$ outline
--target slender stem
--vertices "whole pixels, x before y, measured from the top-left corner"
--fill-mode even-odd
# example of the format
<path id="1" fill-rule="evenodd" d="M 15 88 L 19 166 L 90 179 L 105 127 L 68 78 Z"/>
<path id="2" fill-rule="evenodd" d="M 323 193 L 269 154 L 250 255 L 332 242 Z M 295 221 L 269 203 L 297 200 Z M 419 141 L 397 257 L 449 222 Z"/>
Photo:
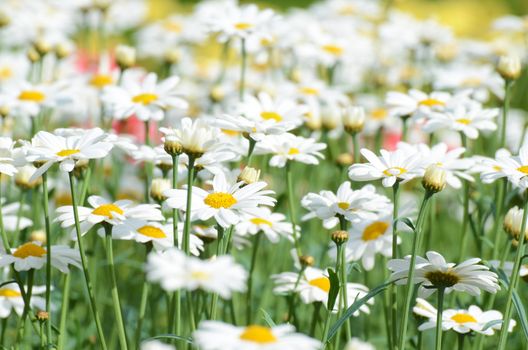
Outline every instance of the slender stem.
<path id="1" fill-rule="evenodd" d="M 340 271 L 341 288 L 341 292 L 344 310 L 348 307 L 347 278 L 346 255 L 346 250 L 344 245 L 341 245 L 340 249 L 341 261 L 340 268 L 339 273 Z M 347 343 L 351 339 L 352 335 L 351 336 L 350 318 L 348 318 L 345 323 L 345 331 Z"/>
<path id="2" fill-rule="evenodd" d="M 399 182 L 397 179 L 393 186 L 393 200 L 392 235 L 392 259 L 396 259 L 398 254 L 397 249 L 398 234 L 397 231 L 397 223 L 399 204 Z M 390 305 L 389 303 L 390 313 L 391 333 L 394 346 L 397 342 L 397 317 L 398 313 L 397 306 L 397 289 L 393 283 L 389 288 L 390 298 Z"/>
<path id="3" fill-rule="evenodd" d="M 317 302 L 313 304 L 314 308 L 312 318 L 309 335 L 312 337 L 314 336 L 317 323 L 318 323 L 319 318 L 319 314 L 322 303 L 321 302 Z"/>
<path id="4" fill-rule="evenodd" d="M 34 279 L 34 269 L 29 269 L 27 276 L 27 288 L 25 301 L 22 315 L 20 319 L 20 323 L 15 342 L 15 344 L 19 344 L 20 340 L 23 338 L 25 327 L 26 319 L 31 309 L 30 302 L 31 304 L 32 291 Z M 23 286 L 21 286 L 21 291 Z"/>
<path id="5" fill-rule="evenodd" d="M 461 239 L 459 255 L 459 261 L 461 261 L 465 253 L 466 253 L 469 235 L 467 234 L 467 230 L 469 222 L 469 184 L 467 180 L 464 180 L 463 183 L 464 192 L 463 205 L 463 218 L 460 235 L 462 239 Z"/>
<path id="6" fill-rule="evenodd" d="M 465 335 L 466 334 L 460 333 L 458 335 L 458 350 L 464 350 L 464 345 Z"/>
<path id="7" fill-rule="evenodd" d="M 330 323 L 332 316 L 332 314 L 330 310 L 327 310 L 327 313 L 323 331 L 322 337 L 321 339 L 323 344 L 322 346 L 322 350 L 324 350 L 325 349 L 327 344 L 327 340 Z"/>
<path id="8" fill-rule="evenodd" d="M 67 337 L 66 325 L 67 321 L 67 317 L 69 306 L 69 298 L 71 286 L 71 274 L 69 273 L 64 276 L 63 290 L 63 294 L 61 304 L 61 308 L 59 328 L 58 344 L 57 346 L 59 350 L 64 349 Z"/>
<path id="9" fill-rule="evenodd" d="M 180 290 L 176 290 L 173 295 L 173 300 L 174 310 L 173 314 L 168 316 L 174 321 L 174 330 L 171 326 L 170 332 L 174 331 L 174 334 L 180 335 L 181 329 L 181 294 Z M 178 226 L 178 213 L 177 209 L 172 209 L 172 213 L 173 237 L 175 247 L 179 247 Z M 173 167 L 172 172 L 172 188 L 175 189 L 177 188 L 178 180 L 178 163 L 179 155 L 172 155 L 172 163 Z"/>
<path id="10" fill-rule="evenodd" d="M 107 260 L 109 265 L 111 285 L 111 290 L 112 302 L 117 325 L 117 328 L 120 346 L 121 350 L 126 350 L 128 349 L 125 329 L 123 320 L 122 315 L 115 271 L 115 268 L 113 252 L 112 225 L 105 223 L 103 225 L 105 230 L 106 250 Z"/>
<path id="11" fill-rule="evenodd" d="M 251 164 L 253 153 L 256 143 L 256 141 L 252 139 L 249 135 L 248 139 L 249 143 L 247 158 L 247 166 L 250 166 Z"/>
<path id="12" fill-rule="evenodd" d="M 436 341 L 435 350 L 441 350 L 442 346 L 442 324 L 444 296 L 445 288 L 439 288 L 438 291 L 437 321 L 436 326 Z"/>
<path id="13" fill-rule="evenodd" d="M 51 234 L 49 212 L 48 199 L 47 174 L 46 172 L 42 175 L 43 203 L 44 215 L 46 238 L 46 305 L 46 311 L 48 314 L 48 318 L 47 322 L 46 333 L 48 344 L 52 344 L 52 330 L 51 325 L 52 325 L 51 302 Z"/>
<path id="14" fill-rule="evenodd" d="M 245 74 L 247 62 L 247 55 L 245 38 L 241 38 L 241 65 L 240 76 L 239 97 L 240 101 L 242 101 L 244 96 L 245 84 Z"/>
<path id="15" fill-rule="evenodd" d="M 513 293 L 516 287 L 519 276 L 522 259 L 525 251 L 525 233 L 528 215 L 528 200 L 525 198 L 524 208 L 522 222 L 517 250 L 509 286 L 508 285 L 507 300 L 504 314 L 503 323 L 501 330 L 498 350 L 504 350 L 507 340 L 508 331 L 513 309 Z"/>
<path id="16" fill-rule="evenodd" d="M 359 136 L 357 132 L 353 132 L 355 133 L 352 133 L 353 147 L 353 158 L 354 164 L 358 164 L 360 161 L 360 157 Z"/>
<path id="17" fill-rule="evenodd" d="M 136 350 L 137 349 L 139 350 L 140 346 L 142 329 L 143 321 L 146 313 L 146 309 L 149 293 L 149 283 L 145 280 L 142 285 L 139 310 L 138 313 L 138 319 L 135 337 Z M 146 258 L 152 249 L 152 243 L 148 242 L 145 246 L 145 252 Z"/>
<path id="18" fill-rule="evenodd" d="M 185 220 L 184 227 L 183 244 L 184 252 L 188 255 L 190 255 L 190 240 L 191 212 L 192 188 L 194 176 L 194 165 L 195 157 L 189 154 L 188 157 L 189 161 L 188 162 L 187 192 L 186 205 Z"/>
<path id="19" fill-rule="evenodd" d="M 410 116 L 406 115 L 408 116 L 403 116 L 401 117 L 402 121 L 402 133 L 401 140 L 404 142 L 406 142 L 408 137 L 408 121 Z"/>
<path id="20" fill-rule="evenodd" d="M 416 227 L 413 237 L 411 258 L 409 268 L 409 273 L 407 277 L 406 289 L 405 304 L 403 311 L 403 318 L 401 323 L 399 343 L 398 349 L 402 350 L 405 349 L 407 327 L 414 288 L 413 284 L 415 269 L 415 264 L 417 252 L 420 245 L 422 233 L 422 228 L 426 212 L 427 203 L 432 194 L 430 191 L 426 191 L 423 198 L 417 220 Z"/>
<path id="21" fill-rule="evenodd" d="M 251 324 L 252 320 L 252 299 L 253 275 L 256 264 L 256 260 L 260 241 L 261 240 L 262 232 L 258 232 L 255 238 L 253 245 L 251 260 L 250 268 L 249 273 L 247 291 L 247 309 L 246 307 L 247 312 L 246 314 L 247 324 Z"/>
<path id="22" fill-rule="evenodd" d="M 492 236 L 494 239 L 494 244 L 492 253 L 492 257 L 495 261 L 498 257 L 499 253 L 500 241 L 502 236 L 501 229 L 502 217 L 504 205 L 504 198 L 508 183 L 505 177 L 504 179 L 501 179 L 501 182 L 497 184 L 497 190 L 496 209 L 495 218 L 492 231 Z"/>
<path id="23" fill-rule="evenodd" d="M 293 193 L 293 189 L 291 169 L 291 163 L 288 161 L 286 164 L 287 191 L 291 224 L 292 222 L 293 235 L 295 247 L 298 257 L 302 257 L 302 252 L 300 246 L 295 216 L 295 209 L 294 202 L 295 204 Z"/>
<path id="24" fill-rule="evenodd" d="M 505 91 L 504 102 L 502 110 L 502 114 L 501 131 L 500 137 L 499 148 L 504 148 L 505 146 L 506 137 L 507 123 L 507 118 L 509 107 L 510 101 L 511 81 L 507 79 L 506 81 L 505 79 Z"/>
<path id="25" fill-rule="evenodd" d="M 106 350 L 107 347 L 102 327 L 100 320 L 99 313 L 97 308 L 92 286 L 89 275 L 88 271 L 87 260 L 83 246 L 76 199 L 74 185 L 73 175 L 70 171 L 69 175 L 70 189 L 72 200 L 76 232 L 77 241 L 80 253 L 81 259 L 81 263 L 91 308 L 96 326 L 97 331 L 99 339 L 102 349 Z"/>

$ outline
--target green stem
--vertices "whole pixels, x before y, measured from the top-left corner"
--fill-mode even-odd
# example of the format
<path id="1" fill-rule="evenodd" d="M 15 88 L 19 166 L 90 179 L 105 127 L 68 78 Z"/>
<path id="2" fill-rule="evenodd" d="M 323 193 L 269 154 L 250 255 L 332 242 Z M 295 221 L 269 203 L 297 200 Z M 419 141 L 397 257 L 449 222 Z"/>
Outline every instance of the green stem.
<path id="1" fill-rule="evenodd" d="M 402 121 L 402 135 L 401 140 L 404 142 L 406 142 L 408 137 L 408 121 L 410 116 L 403 116 L 401 117 Z"/>
<path id="2" fill-rule="evenodd" d="M 499 148 L 504 148 L 505 146 L 506 137 L 507 123 L 507 118 L 509 107 L 510 101 L 511 81 L 509 80 L 505 80 L 505 91 L 504 102 L 502 110 L 502 117 L 501 128 L 500 139 Z"/>
<path id="3" fill-rule="evenodd" d="M 46 252 L 47 250 L 46 259 L 46 312 L 48 313 L 48 317 L 46 331 L 47 340 L 48 344 L 52 344 L 52 332 L 51 295 L 51 234 L 49 212 L 48 199 L 47 174 L 46 172 L 42 175 L 43 203 L 44 215 L 46 238 Z"/>
<path id="4" fill-rule="evenodd" d="M 360 154 L 359 141 L 358 134 L 359 133 L 355 132 L 353 134 L 352 132 L 353 148 L 353 158 L 354 164 L 356 164 L 360 163 Z"/>
<path id="5" fill-rule="evenodd" d="M 26 319 L 31 309 L 30 303 L 31 301 L 33 284 L 34 280 L 34 269 L 29 269 L 27 276 L 27 288 L 24 306 L 23 312 L 20 321 L 19 327 L 16 338 L 15 344 L 20 344 L 22 338 L 23 339 L 25 328 Z M 23 289 L 23 286 L 20 286 L 21 290 Z"/>
<path id="6" fill-rule="evenodd" d="M 180 335 L 181 329 L 181 294 L 180 290 L 174 291 L 173 297 L 174 313 L 168 317 L 173 320 L 174 328 L 173 330 L 171 326 L 170 332 L 174 331 L 174 334 Z M 178 213 L 177 209 L 172 209 L 173 232 L 174 246 L 179 248 L 178 225 Z M 177 188 L 178 180 L 178 163 L 179 155 L 172 155 L 172 163 L 173 167 L 172 172 L 172 188 L 175 189 Z"/>
<path id="7" fill-rule="evenodd" d="M 251 164 L 253 153 L 256 143 L 257 142 L 250 137 L 252 136 L 248 136 L 249 145 L 248 149 L 247 160 L 247 166 L 250 166 Z"/>
<path id="8" fill-rule="evenodd" d="M 302 256 L 302 252 L 300 246 L 295 216 L 293 189 L 291 166 L 291 162 L 290 164 L 289 160 L 286 164 L 287 191 L 289 207 L 290 214 L 290 218 L 292 225 L 294 242 L 296 251 L 299 258 Z"/>
<path id="9" fill-rule="evenodd" d="M 128 350 L 125 328 L 122 316 L 121 307 L 118 290 L 115 269 L 113 250 L 112 229 L 112 225 L 107 223 L 103 223 L 105 231 L 106 249 L 107 260 L 109 265 L 109 269 L 111 284 L 111 290 L 112 302 L 117 325 L 117 328 L 120 346 L 122 350 Z"/>
<path id="10" fill-rule="evenodd" d="M 138 315 L 138 319 L 136 331 L 135 338 L 136 349 L 139 350 L 140 346 L 142 329 L 143 321 L 146 313 L 146 309 L 149 293 L 149 283 L 145 280 L 142 285 L 139 310 Z M 152 243 L 148 242 L 145 246 L 145 252 L 146 258 L 152 249 Z"/>
<path id="11" fill-rule="evenodd" d="M 500 180 L 502 182 L 497 184 L 497 189 L 496 210 L 494 223 L 492 231 L 492 236 L 494 239 L 494 244 L 492 254 L 492 259 L 496 260 L 498 257 L 501 238 L 502 236 L 501 231 L 502 217 L 504 205 L 504 197 L 507 187 L 508 182 L 505 178 Z"/>
<path id="12" fill-rule="evenodd" d="M 427 203 L 433 194 L 427 190 L 423 198 L 417 220 L 416 227 L 413 237 L 411 258 L 409 268 L 409 273 L 407 277 L 405 303 L 403 311 L 403 318 L 401 323 L 399 343 L 398 349 L 402 350 L 405 349 L 407 327 L 410 310 L 414 288 L 413 279 L 414 281 L 415 265 L 418 248 L 420 246 L 422 233 L 422 227 L 426 212 Z"/>
<path id="13" fill-rule="evenodd" d="M 261 232 L 258 232 L 255 238 L 252 251 L 251 261 L 248 280 L 247 293 L 247 309 L 246 307 L 247 312 L 246 314 L 247 324 L 251 324 L 252 320 L 252 299 L 253 275 L 255 268 L 258 249 L 262 234 Z"/>
<path id="14" fill-rule="evenodd" d="M 191 210 L 192 192 L 192 188 L 194 177 L 194 165 L 195 157 L 189 154 L 188 157 L 189 161 L 188 162 L 187 192 L 186 205 L 185 220 L 184 227 L 183 244 L 184 252 L 188 255 L 190 255 L 190 242 Z"/>
<path id="15" fill-rule="evenodd" d="M 459 257 L 460 262 L 464 256 L 466 252 L 468 243 L 469 235 L 467 234 L 467 230 L 469 222 L 469 184 L 467 180 L 464 180 L 463 183 L 464 192 L 463 205 L 463 218 L 460 235 L 462 237 L 460 246 Z"/>
<path id="16" fill-rule="evenodd" d="M 239 97 L 240 101 L 242 101 L 244 96 L 245 84 L 245 74 L 247 62 L 247 58 L 246 45 L 245 38 L 241 38 L 241 65 L 240 76 Z"/>
<path id="17" fill-rule="evenodd" d="M 517 250 L 509 286 L 508 285 L 507 298 L 503 321 L 501 328 L 498 350 L 504 350 L 505 346 L 506 346 L 508 330 L 511 319 L 513 308 L 513 293 L 516 287 L 519 276 L 522 259 L 525 251 L 525 232 L 527 223 L 528 211 L 528 200 L 525 198 L 524 208 L 522 222 Z"/>
<path id="18" fill-rule="evenodd" d="M 442 320 L 443 310 L 444 296 L 445 288 L 439 288 L 438 291 L 437 321 L 436 328 L 436 341 L 435 350 L 441 350 L 442 346 Z"/>
<path id="19" fill-rule="evenodd" d="M 69 306 L 69 299 L 71 284 L 71 274 L 69 273 L 64 276 L 63 290 L 63 294 L 61 304 L 61 308 L 59 328 L 58 345 L 58 349 L 60 350 L 64 349 L 67 337 L 66 330 L 67 317 Z"/>
<path id="20" fill-rule="evenodd" d="M 344 245 L 341 245 L 339 251 L 341 256 L 340 271 L 339 269 L 341 284 L 341 290 L 343 305 L 344 309 L 346 310 L 348 306 L 347 283 L 347 279 L 346 256 L 346 250 Z M 345 325 L 345 331 L 347 343 L 351 339 L 352 335 L 351 336 L 350 318 L 347 318 Z"/>
<path id="21" fill-rule="evenodd" d="M 327 313 L 323 331 L 322 337 L 321 339 L 323 344 L 322 346 L 322 350 L 325 350 L 327 343 L 328 334 L 330 323 L 332 316 L 332 314 L 330 310 L 327 310 Z"/>
<path id="22" fill-rule="evenodd" d="M 72 200 L 76 232 L 77 241 L 80 253 L 81 259 L 81 263 L 84 277 L 89 299 L 90 304 L 96 326 L 97 331 L 100 343 L 103 350 L 106 350 L 107 348 L 102 327 L 100 320 L 99 313 L 97 308 L 92 286 L 88 272 L 87 260 L 83 246 L 76 199 L 74 185 L 73 175 L 70 171 L 69 175 L 70 189 Z"/>
<path id="23" fill-rule="evenodd" d="M 396 259 L 398 255 L 397 248 L 398 235 L 397 230 L 397 222 L 399 207 L 399 180 L 396 181 L 393 186 L 393 198 L 392 237 L 392 259 Z M 390 297 L 390 311 L 391 333 L 394 346 L 397 342 L 397 317 L 398 313 L 397 306 L 397 287 L 392 283 L 389 289 Z"/>

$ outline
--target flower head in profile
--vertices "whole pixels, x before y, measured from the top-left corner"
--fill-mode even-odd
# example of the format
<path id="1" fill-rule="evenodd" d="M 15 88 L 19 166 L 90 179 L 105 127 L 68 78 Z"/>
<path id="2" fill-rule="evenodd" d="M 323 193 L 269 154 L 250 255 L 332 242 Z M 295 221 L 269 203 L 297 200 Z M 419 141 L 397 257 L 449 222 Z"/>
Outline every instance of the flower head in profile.
<path id="1" fill-rule="evenodd" d="M 19 316 L 23 313 L 25 303 L 19 286 L 17 282 L 12 282 L 3 285 L 0 289 L 0 318 L 4 319 L 10 316 L 13 311 Z M 44 286 L 32 286 L 32 293 L 30 303 L 31 306 L 39 309 L 45 309 L 45 298 L 38 296 L 46 291 Z"/>
<path id="2" fill-rule="evenodd" d="M 15 248 L 12 248 L 10 253 L 4 252 L 0 252 L 0 267 L 4 267 L 13 264 L 14 269 L 18 271 L 26 271 L 32 269 L 41 269 L 46 263 L 46 258 L 47 252 L 46 247 L 43 247 L 41 243 L 36 241 L 34 242 L 27 242 Z M 64 245 L 52 245 L 50 253 L 51 259 L 51 265 L 64 273 L 69 273 L 69 264 L 79 268 L 80 268 L 80 255 L 79 251 Z"/>
<path id="3" fill-rule="evenodd" d="M 117 119 L 125 119 L 135 114 L 140 120 L 145 121 L 153 120 L 158 121 L 162 120 L 167 110 L 175 108 L 185 110 L 188 106 L 187 102 L 176 92 L 176 86 L 180 79 L 175 76 L 170 77 L 163 81 L 158 83 L 156 74 L 151 73 L 146 76 L 143 81 L 138 82 L 136 77 L 130 75 L 125 72 L 121 86 L 109 86 L 104 90 L 103 100 L 106 104 L 108 109 L 113 117 Z"/>
<path id="4" fill-rule="evenodd" d="M 259 153 L 272 154 L 269 164 L 271 166 L 281 168 L 285 166 L 288 161 L 295 161 L 307 164 L 319 164 L 319 158 L 324 158 L 323 154 L 319 152 L 327 148 L 326 144 L 317 142 L 311 138 L 306 138 L 288 133 L 283 133 L 285 134 L 269 136 L 263 139 L 257 146 Z"/>
<path id="5" fill-rule="evenodd" d="M 243 267 L 235 262 L 232 256 L 226 255 L 207 260 L 202 260 L 194 257 L 188 256 L 180 250 L 176 248 L 172 248 L 162 252 L 153 252 L 148 255 L 147 262 L 145 267 L 148 281 L 159 283 L 164 290 L 169 291 L 173 291 L 182 289 L 191 291 L 199 289 L 203 290 L 207 292 L 216 293 L 224 299 L 230 299 L 233 292 L 243 292 L 246 288 L 247 272 Z"/>
<path id="6" fill-rule="evenodd" d="M 424 174 L 424 158 L 418 153 L 413 151 L 402 149 L 398 149 L 394 151 L 380 150 L 381 157 L 376 156 L 373 152 L 367 149 L 363 148 L 360 153 L 370 162 L 362 164 L 353 164 L 349 169 L 348 174 L 350 178 L 355 181 L 367 181 L 381 179 L 384 187 L 390 187 L 394 185 L 396 181 L 404 183 Z"/>
<path id="7" fill-rule="evenodd" d="M 30 145 L 26 145 L 27 149 L 27 154 L 26 159 L 30 162 L 35 162 L 41 164 L 30 179 L 34 180 L 47 171 L 53 164 L 59 163 L 61 171 L 71 172 L 74 168 L 77 161 L 81 160 L 98 159 L 107 156 L 113 146 L 111 143 L 105 141 L 106 135 L 100 128 L 94 128 L 69 136 L 62 136 L 44 131 L 38 132 L 32 139 Z"/>
<path id="8" fill-rule="evenodd" d="M 339 216 L 353 223 L 358 223 L 365 220 L 374 220 L 379 214 L 391 209 L 391 204 L 389 199 L 382 195 L 377 194 L 374 186 L 367 185 L 357 190 L 351 190 L 351 182 L 347 181 L 340 185 L 336 193 L 327 190 L 317 193 L 309 193 L 302 198 L 301 202 L 302 206 L 310 211 L 302 220 L 307 220 L 316 217 L 323 220 L 324 227 L 328 229 L 335 227 L 339 222 Z"/>
<path id="9" fill-rule="evenodd" d="M 260 207 L 258 210 L 251 214 L 243 216 L 240 222 L 235 226 L 236 234 L 240 236 L 256 235 L 262 232 L 271 243 L 278 243 L 281 237 L 284 237 L 289 240 L 293 240 L 293 228 L 291 223 L 286 220 L 286 216 L 281 213 L 274 213 L 267 207 Z M 297 228 L 298 231 L 301 228 Z"/>
<path id="10" fill-rule="evenodd" d="M 286 350 L 315 350 L 320 349 L 322 343 L 303 334 L 297 333 L 292 325 L 280 325 L 271 327 L 256 325 L 251 325 L 244 327 L 239 327 L 217 321 L 202 321 L 199 325 L 197 330 L 193 333 L 193 337 L 200 350 Z"/>
<path id="11" fill-rule="evenodd" d="M 234 184 L 229 184 L 223 172 L 220 172 L 213 177 L 213 188 L 210 193 L 198 187 L 193 187 L 192 191 L 191 210 L 191 220 L 207 220 L 214 217 L 218 224 L 225 228 L 238 223 L 241 219 L 243 215 L 249 215 L 256 214 L 260 205 L 274 206 L 276 200 L 269 196 L 274 191 L 268 190 L 262 190 L 268 185 L 262 181 L 243 186 L 243 182 L 238 182 Z M 187 190 L 183 189 L 171 189 L 164 192 L 167 197 L 166 203 L 169 207 L 182 210 L 186 210 L 186 202 Z"/>
<path id="12" fill-rule="evenodd" d="M 447 263 L 442 255 L 433 251 L 426 252 L 426 258 L 416 256 L 414 284 L 421 284 L 419 292 L 424 297 L 433 293 L 436 288 L 444 288 L 446 293 L 453 291 L 466 292 L 472 295 L 480 295 L 481 289 L 491 293 L 496 293 L 500 288 L 498 284 L 498 276 L 486 266 L 478 263 L 482 260 L 478 258 L 469 259 L 459 264 L 451 263 Z M 388 262 L 388 267 L 392 272 L 391 279 L 397 284 L 406 284 L 409 270 L 411 256 L 407 256 L 403 259 L 393 259 Z"/>
<path id="13" fill-rule="evenodd" d="M 442 318 L 442 328 L 444 331 L 453 329 L 456 333 L 465 334 L 474 332 L 490 336 L 494 334 L 495 330 L 501 330 L 501 324 L 495 324 L 486 328 L 487 324 L 494 321 L 502 321 L 503 317 L 502 313 L 496 310 L 482 311 L 481 308 L 475 305 L 471 305 L 468 309 L 448 309 L 443 311 Z M 436 327 L 437 311 L 432 305 L 422 298 L 416 298 L 417 305 L 412 309 L 414 313 L 427 319 L 425 322 L 420 325 L 418 329 L 422 331 Z M 511 332 L 516 323 L 514 319 L 509 322 L 509 332 Z"/>

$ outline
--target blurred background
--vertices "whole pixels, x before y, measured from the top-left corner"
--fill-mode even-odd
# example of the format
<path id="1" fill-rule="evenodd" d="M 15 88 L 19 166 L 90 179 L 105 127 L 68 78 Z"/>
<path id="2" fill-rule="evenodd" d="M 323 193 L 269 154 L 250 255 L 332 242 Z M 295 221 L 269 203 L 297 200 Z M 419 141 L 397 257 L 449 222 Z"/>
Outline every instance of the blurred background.
<path id="1" fill-rule="evenodd" d="M 522 15 L 528 14 L 528 0 L 384 0 L 394 6 L 402 10 L 413 14 L 419 18 L 435 18 L 441 23 L 450 26 L 459 35 L 479 38 L 488 35 L 489 24 L 493 19 L 507 14 Z M 154 19 L 166 17 L 168 12 L 179 11 L 184 11 L 199 1 L 193 0 L 151 0 L 150 16 Z M 264 1 L 239 1 L 243 3 L 255 3 L 279 9 L 286 9 L 294 7 L 305 7 L 318 1 L 312 0 L 268 0 Z"/>

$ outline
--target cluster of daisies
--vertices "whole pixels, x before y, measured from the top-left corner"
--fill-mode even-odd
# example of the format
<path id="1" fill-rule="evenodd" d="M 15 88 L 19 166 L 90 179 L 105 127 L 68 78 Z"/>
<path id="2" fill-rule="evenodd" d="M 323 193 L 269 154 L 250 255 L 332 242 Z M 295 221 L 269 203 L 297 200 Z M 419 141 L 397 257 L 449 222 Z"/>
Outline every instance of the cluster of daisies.
<path id="1" fill-rule="evenodd" d="M 332 0 L 281 13 L 233 0 L 207 0 L 156 21 L 147 20 L 149 2 L 142 0 L 4 0 L 0 10 L 0 347 L 56 349 L 340 350 L 469 348 L 525 348 L 528 335 L 523 299 L 528 268 L 523 262 L 528 231 L 528 154 L 526 112 L 511 103 L 525 76 L 526 45 L 518 37 L 528 34 L 525 17 L 506 16 L 495 21 L 491 29 L 497 39 L 483 41 L 458 38 L 448 28 L 432 20 L 419 20 L 380 0 Z"/>

